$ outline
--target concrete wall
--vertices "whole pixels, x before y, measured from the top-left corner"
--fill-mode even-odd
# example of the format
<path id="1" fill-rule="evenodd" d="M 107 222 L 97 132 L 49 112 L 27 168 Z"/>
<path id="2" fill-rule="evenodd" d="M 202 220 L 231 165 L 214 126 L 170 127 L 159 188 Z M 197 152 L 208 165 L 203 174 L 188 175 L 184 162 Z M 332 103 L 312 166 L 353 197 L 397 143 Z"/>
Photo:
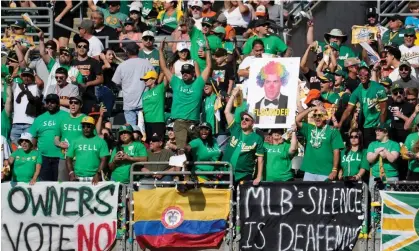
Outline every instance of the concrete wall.
<path id="1" fill-rule="evenodd" d="M 352 25 L 361 25 L 365 23 L 365 16 L 367 5 L 371 5 L 371 2 L 351 1 L 324 1 L 317 6 L 313 13 L 315 25 L 314 28 L 314 39 L 317 40 L 324 41 L 324 34 L 334 28 L 339 28 L 348 35 L 348 40 L 347 45 L 350 45 L 351 29 Z M 292 32 L 291 44 L 294 51 L 293 56 L 302 56 L 307 48 L 306 41 L 307 23 L 301 22 L 298 27 L 294 28 Z"/>

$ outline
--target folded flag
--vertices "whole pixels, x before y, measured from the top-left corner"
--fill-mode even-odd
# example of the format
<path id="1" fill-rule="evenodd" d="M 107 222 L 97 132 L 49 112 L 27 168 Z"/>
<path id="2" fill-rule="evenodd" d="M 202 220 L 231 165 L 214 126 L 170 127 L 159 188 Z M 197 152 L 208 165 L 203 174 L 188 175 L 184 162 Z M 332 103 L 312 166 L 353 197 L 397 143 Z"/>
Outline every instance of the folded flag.
<path id="1" fill-rule="evenodd" d="M 219 245 L 225 234 L 227 226 L 227 219 L 230 208 L 230 190 L 226 189 L 209 189 L 203 188 L 190 190 L 185 193 L 180 193 L 174 188 L 157 188 L 152 190 L 141 190 L 133 193 L 134 205 L 134 231 L 136 239 L 141 247 L 153 248 L 182 247 L 215 247 Z"/>

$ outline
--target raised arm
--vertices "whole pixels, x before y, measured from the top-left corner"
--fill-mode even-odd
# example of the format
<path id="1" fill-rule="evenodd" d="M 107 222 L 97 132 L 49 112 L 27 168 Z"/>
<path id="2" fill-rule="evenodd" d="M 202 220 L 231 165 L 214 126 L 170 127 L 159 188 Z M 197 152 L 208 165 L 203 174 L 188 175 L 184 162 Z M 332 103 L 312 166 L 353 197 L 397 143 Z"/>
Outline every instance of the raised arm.
<path id="1" fill-rule="evenodd" d="M 173 75 L 171 71 L 169 70 L 167 66 L 165 57 L 164 53 L 164 49 L 165 45 L 166 44 L 165 39 L 163 39 L 160 46 L 159 51 L 159 57 L 160 67 L 162 72 L 165 76 L 169 83 Z"/>
<path id="2" fill-rule="evenodd" d="M 210 49 L 208 44 L 208 40 L 206 38 L 206 66 L 203 71 L 201 75 L 204 81 L 206 82 L 209 77 L 211 73 L 212 62 L 211 57 Z"/>
<path id="3" fill-rule="evenodd" d="M 242 0 L 238 0 L 240 1 L 236 1 L 238 2 L 238 6 L 240 11 L 240 13 L 245 14 L 249 12 L 249 7 L 247 5 L 243 4 Z"/>
<path id="4" fill-rule="evenodd" d="M 313 43 L 314 41 L 314 22 L 311 20 L 310 19 L 307 23 L 308 28 L 307 30 L 306 39 L 307 45 L 309 45 Z"/>
<path id="5" fill-rule="evenodd" d="M 232 94 L 228 102 L 227 103 L 224 113 L 226 117 L 227 123 L 227 125 L 231 125 L 232 122 L 233 124 L 234 118 L 234 114 L 232 113 L 232 109 L 234 101 L 237 95 L 240 90 L 239 86 L 238 88 L 237 86 L 234 90 L 233 88 Z"/>
<path id="6" fill-rule="evenodd" d="M 417 104 L 414 111 L 410 117 L 405 121 L 404 128 L 405 130 L 409 130 L 410 129 L 412 124 L 416 117 L 419 112 L 419 104 Z"/>
<path id="7" fill-rule="evenodd" d="M 72 0 L 65 0 L 66 7 L 65 5 L 65 7 L 61 12 L 55 19 L 55 22 L 60 22 L 63 17 L 70 11 L 73 6 L 72 4 Z"/>
<path id="8" fill-rule="evenodd" d="M 10 117 L 12 112 L 13 106 L 13 99 L 12 84 L 13 84 L 12 82 L 8 82 L 7 85 L 6 94 L 7 92 L 7 97 L 5 103 L 5 107 L 4 109 L 8 117 Z"/>
<path id="9" fill-rule="evenodd" d="M 88 6 L 92 11 L 96 11 L 97 10 L 97 6 L 94 4 L 93 0 L 88 0 Z"/>
<path id="10" fill-rule="evenodd" d="M 319 107 L 310 107 L 306 109 L 297 115 L 296 120 L 296 124 L 298 128 L 301 128 L 302 126 L 302 122 L 305 117 L 312 111 L 317 110 L 315 109 L 319 109 Z"/>
<path id="11" fill-rule="evenodd" d="M 312 44 L 310 44 L 307 48 L 302 58 L 301 59 L 300 64 L 300 68 L 303 74 L 305 74 L 309 72 L 309 67 L 307 65 L 309 54 L 312 47 Z"/>
<path id="12" fill-rule="evenodd" d="M 51 57 L 45 52 L 44 35 L 43 31 L 41 31 L 38 33 L 39 39 L 39 48 L 40 54 L 42 58 L 46 65 L 48 65 L 51 59 Z"/>

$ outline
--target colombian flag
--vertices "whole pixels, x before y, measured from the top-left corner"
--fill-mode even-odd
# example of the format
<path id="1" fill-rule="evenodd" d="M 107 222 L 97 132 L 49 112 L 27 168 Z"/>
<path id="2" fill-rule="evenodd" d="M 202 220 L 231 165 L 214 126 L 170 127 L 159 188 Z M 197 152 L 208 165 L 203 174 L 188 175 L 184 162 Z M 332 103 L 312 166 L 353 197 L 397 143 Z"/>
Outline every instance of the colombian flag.
<path id="1" fill-rule="evenodd" d="M 225 234 L 227 226 L 227 219 L 229 212 L 230 194 L 230 190 L 226 189 L 213 189 L 201 188 L 187 191 L 186 193 L 180 193 L 174 188 L 157 188 L 152 190 L 142 190 L 133 193 L 134 205 L 134 232 L 139 245 L 143 247 L 154 248 L 158 248 L 203 247 L 215 247 L 219 245 Z"/>

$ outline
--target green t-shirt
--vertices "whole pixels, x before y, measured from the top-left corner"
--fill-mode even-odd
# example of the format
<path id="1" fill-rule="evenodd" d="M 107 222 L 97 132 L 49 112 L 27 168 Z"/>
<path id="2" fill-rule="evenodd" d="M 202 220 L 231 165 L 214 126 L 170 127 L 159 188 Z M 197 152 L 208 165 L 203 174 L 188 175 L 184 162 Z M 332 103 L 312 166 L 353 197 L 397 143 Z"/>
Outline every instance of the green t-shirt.
<path id="1" fill-rule="evenodd" d="M 355 89 L 350 98 L 349 103 L 351 105 L 355 105 L 360 102 L 361 107 L 365 120 L 364 124 L 364 128 L 371 128 L 375 127 L 379 124 L 379 120 L 381 111 L 380 112 L 379 102 L 385 102 L 388 98 L 386 92 L 383 86 L 378 83 L 374 81 L 370 81 L 370 85 L 366 90 L 361 83 L 356 89 Z"/>
<path id="2" fill-rule="evenodd" d="M 166 26 L 172 28 L 173 30 L 177 28 L 178 24 L 177 20 L 178 20 L 177 14 L 179 13 L 175 10 L 172 14 L 173 15 L 169 16 L 165 10 L 158 19 L 161 20 L 161 24 L 162 26 Z"/>
<path id="3" fill-rule="evenodd" d="M 239 181 L 246 176 L 254 174 L 255 168 L 255 163 L 256 157 L 260 156 L 264 156 L 264 148 L 263 146 L 264 142 L 262 138 L 257 133 L 253 132 L 249 134 L 244 134 L 241 128 L 240 123 L 233 122 L 229 127 L 231 136 L 223 156 L 223 161 L 230 162 L 233 167 L 234 171 L 234 177 L 235 181 Z"/>
<path id="4" fill-rule="evenodd" d="M 145 122 L 149 123 L 164 122 L 164 109 L 165 91 L 165 87 L 164 83 L 162 83 L 157 85 L 153 88 L 144 92 L 143 97 L 143 110 Z"/>
<path id="5" fill-rule="evenodd" d="M 388 140 L 388 141 L 384 143 L 377 141 L 371 142 L 368 148 L 368 153 L 374 153 L 375 149 L 382 147 L 384 147 L 387 151 L 392 152 L 397 151 L 395 152 L 400 152 L 400 146 L 397 142 L 390 140 Z M 397 177 L 398 175 L 397 164 L 395 163 L 390 163 L 387 159 L 383 159 L 383 164 L 384 172 L 386 177 Z M 380 177 L 379 157 L 377 157 L 376 161 L 370 165 L 370 169 L 372 169 L 372 175 L 375 177 Z"/>
<path id="6" fill-rule="evenodd" d="M 294 157 L 289 155 L 290 143 L 288 142 L 284 142 L 281 144 L 273 145 L 275 144 L 264 143 L 265 153 L 265 179 L 263 180 L 270 181 L 287 181 L 293 178 L 291 159 Z"/>
<path id="7" fill-rule="evenodd" d="M 301 170 L 314 174 L 324 175 L 328 175 L 332 172 L 334 151 L 340 149 L 344 148 L 343 141 L 340 132 L 336 129 L 329 126 L 325 126 L 322 128 L 317 128 L 316 126 L 303 122 L 302 128 L 298 131 L 305 137 L 307 143 L 303 160 Z"/>
<path id="8" fill-rule="evenodd" d="M 69 147 L 71 145 L 74 140 L 82 136 L 83 135 L 81 122 L 84 117 L 86 117 L 86 115 L 85 114 L 81 114 L 77 117 L 73 118 L 69 113 L 67 115 L 63 117 L 56 129 L 55 133 L 55 137 L 56 136 L 60 137 L 60 141 L 64 141 L 68 143 Z M 62 159 L 66 158 L 64 157 L 66 156 L 62 155 Z"/>
<path id="9" fill-rule="evenodd" d="M 181 119 L 195 121 L 199 121 L 200 110 L 202 99 L 203 91 L 205 83 L 201 75 L 190 84 L 187 84 L 181 79 L 174 75 L 173 75 L 170 81 L 171 86 L 173 91 L 173 98 L 171 111 L 171 115 L 173 119 Z"/>
<path id="10" fill-rule="evenodd" d="M 388 29 L 382 36 L 382 43 L 384 46 L 391 45 L 397 47 L 398 47 L 403 44 L 404 44 L 404 36 L 405 30 L 403 29 L 398 30 L 400 31 L 394 32 Z"/>
<path id="11" fill-rule="evenodd" d="M 126 184 L 130 182 L 130 167 L 131 169 L 132 162 L 127 161 L 123 161 L 123 162 L 118 163 L 112 173 L 112 180 L 118 182 L 124 183 Z M 131 157 L 147 157 L 147 150 L 145 146 L 140 142 L 133 141 L 130 144 L 122 146 L 123 150 L 122 151 Z M 117 153 L 117 149 L 115 148 L 114 148 L 111 155 L 109 163 L 111 163 L 114 159 Z"/>
<path id="12" fill-rule="evenodd" d="M 76 176 L 81 177 L 91 177 L 95 176 L 98 170 L 100 163 L 101 158 L 109 156 L 109 152 L 108 147 L 105 141 L 101 137 L 96 136 L 89 138 L 83 136 L 73 141 L 67 152 L 67 157 L 71 158 L 75 158 L 75 162 L 74 171 Z"/>
<path id="13" fill-rule="evenodd" d="M 48 71 L 51 72 L 51 71 L 54 66 L 56 62 L 57 61 L 53 58 L 50 58 L 50 60 L 47 66 Z M 79 71 L 76 78 L 76 83 L 78 84 L 82 84 L 83 82 L 83 76 Z M 68 71 L 70 71 L 71 66 L 70 65 L 66 65 L 60 64 L 60 67 L 62 67 L 66 69 Z"/>
<path id="14" fill-rule="evenodd" d="M 257 36 L 250 37 L 246 42 L 243 49 L 243 54 L 246 55 L 250 54 L 252 50 L 252 47 L 254 40 L 259 39 L 263 41 L 264 45 L 264 52 L 268 54 L 272 54 L 276 55 L 285 52 L 288 48 L 286 44 L 279 37 L 275 35 L 271 35 L 261 38 Z"/>
<path id="15" fill-rule="evenodd" d="M 405 141 L 404 145 L 405 145 L 408 150 L 408 151 L 413 152 L 413 148 L 416 143 L 419 139 L 419 134 L 418 132 L 414 132 L 414 133 L 409 134 Z M 419 172 L 419 161 L 416 159 L 414 159 L 409 161 L 409 170 L 410 170 L 414 172 Z"/>
<path id="16" fill-rule="evenodd" d="M 14 152 L 11 155 L 14 159 L 12 174 L 12 180 L 18 182 L 29 182 L 31 181 L 36 170 L 36 164 L 42 165 L 42 157 L 40 151 L 36 150 L 32 150 L 27 154 L 21 147 Z"/>
<path id="17" fill-rule="evenodd" d="M 241 121 L 241 116 L 239 115 L 243 112 L 248 110 L 248 105 L 246 100 L 243 100 L 242 104 L 241 105 L 241 106 L 235 108 L 234 115 L 235 122 L 236 121 Z"/>
<path id="18" fill-rule="evenodd" d="M 321 93 L 321 96 L 323 100 L 324 101 L 328 103 L 337 105 L 340 99 L 340 97 L 337 93 L 331 92 L 327 92 L 329 93 Z"/>
<path id="19" fill-rule="evenodd" d="M 140 50 L 138 55 L 139 57 L 140 58 L 147 59 L 154 68 L 158 75 L 159 74 L 160 74 L 159 56 L 159 52 L 157 49 L 153 49 L 151 52 L 147 53 L 143 50 Z"/>
<path id="20" fill-rule="evenodd" d="M 224 48 L 227 52 L 229 54 L 233 54 L 235 49 L 235 46 L 233 42 L 229 41 L 225 41 L 223 42 L 222 43 L 222 48 Z"/>
<path id="21" fill-rule="evenodd" d="M 358 174 L 361 168 L 368 171 L 369 169 L 369 164 L 367 160 L 367 152 L 366 150 L 354 152 L 349 150 L 346 154 L 346 149 L 345 149 L 341 151 L 341 167 L 343 171 L 343 176 L 354 176 Z"/>
<path id="22" fill-rule="evenodd" d="M 213 147 L 209 146 L 208 142 L 204 142 L 199 138 L 197 138 L 188 143 L 190 144 L 193 161 L 218 161 L 221 154 L 221 151 L 217 143 L 216 139 L 213 139 Z M 194 167 L 196 171 L 214 171 L 216 167 L 212 165 L 196 165 Z M 199 176 L 201 177 L 208 180 L 207 176 L 201 176 L 203 175 Z"/>
<path id="23" fill-rule="evenodd" d="M 205 122 L 209 123 L 212 127 L 212 131 L 213 135 L 216 133 L 215 130 L 216 127 L 215 122 L 215 114 L 214 105 L 217 98 L 216 94 L 213 93 L 211 96 L 205 98 L 204 103 L 205 119 L 204 117 Z"/>
<path id="24" fill-rule="evenodd" d="M 120 12 L 114 13 L 110 13 L 108 9 L 97 7 L 97 10 L 102 12 L 104 16 L 104 20 L 105 24 L 115 29 L 121 27 L 120 22 L 120 21 L 124 22 L 128 17 L 127 15 Z"/>
<path id="25" fill-rule="evenodd" d="M 5 137 L 7 139 L 9 139 L 11 128 L 11 119 L 7 114 L 5 110 L 4 109 L 1 113 L 1 135 Z"/>
<path id="26" fill-rule="evenodd" d="M 339 63 L 349 58 L 356 57 L 358 57 L 357 56 L 350 47 L 349 47 L 345 45 L 341 45 L 339 50 L 339 54 L 338 63 L 341 64 L 343 63 Z M 322 52 L 323 51 L 325 50 L 326 42 L 323 42 L 319 41 L 318 43 L 321 48 Z"/>
<path id="27" fill-rule="evenodd" d="M 54 114 L 50 114 L 48 111 L 43 113 L 35 119 L 29 130 L 33 137 L 37 138 L 38 144 L 38 148 L 42 156 L 51 157 L 62 157 L 61 149 L 54 144 L 54 140 L 57 128 L 58 128 L 60 123 L 68 114 L 67 112 L 60 110 Z"/>
<path id="28" fill-rule="evenodd" d="M 205 48 L 206 45 L 205 36 L 200 30 L 195 27 L 193 27 L 190 32 L 189 34 L 190 38 L 191 41 L 195 41 L 191 44 L 190 54 L 191 52 L 191 58 L 198 63 L 201 72 L 205 69 L 206 65 L 206 61 L 205 58 L 201 58 L 198 56 L 198 52 L 201 47 Z M 212 54 L 213 53 L 214 53 L 217 48 L 222 48 L 222 40 L 218 37 L 214 35 L 209 35 L 208 37 L 207 35 L 208 43 Z"/>

